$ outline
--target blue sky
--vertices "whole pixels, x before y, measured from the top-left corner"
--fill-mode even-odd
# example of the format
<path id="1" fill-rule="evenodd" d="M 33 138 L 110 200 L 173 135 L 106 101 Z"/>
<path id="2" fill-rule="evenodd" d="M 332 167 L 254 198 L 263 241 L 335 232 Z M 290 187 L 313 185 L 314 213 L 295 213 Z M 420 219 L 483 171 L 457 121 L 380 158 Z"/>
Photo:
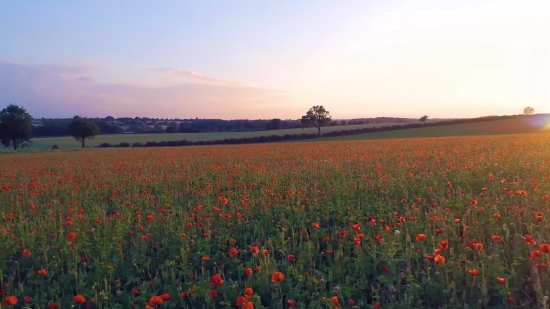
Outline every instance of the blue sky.
<path id="1" fill-rule="evenodd" d="M 470 117 L 484 115 L 520 113 L 524 106 L 531 105 L 539 112 L 550 112 L 550 4 L 546 1 L 188 1 L 171 0 L 153 1 L 23 1 L 1 0 L 0 14 L 0 106 L 12 103 L 25 106 L 33 116 L 68 117 L 78 114 L 85 116 L 127 116 L 241 118 L 298 118 L 312 105 L 323 104 L 336 118 L 386 116 L 418 117 L 425 114 L 435 117 Z"/>

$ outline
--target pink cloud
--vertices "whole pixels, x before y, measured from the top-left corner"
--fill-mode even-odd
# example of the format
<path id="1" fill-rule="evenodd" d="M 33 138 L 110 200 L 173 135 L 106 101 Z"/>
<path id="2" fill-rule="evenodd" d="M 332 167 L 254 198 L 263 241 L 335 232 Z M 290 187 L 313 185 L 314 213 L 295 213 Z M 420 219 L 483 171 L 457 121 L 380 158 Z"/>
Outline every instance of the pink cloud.
<path id="1" fill-rule="evenodd" d="M 0 106 L 12 103 L 24 106 L 34 117 L 71 117 L 77 114 L 90 117 L 111 115 L 116 116 L 180 117 L 223 118 L 262 118 L 283 117 L 293 109 L 284 103 L 290 103 L 285 93 L 280 91 L 246 86 L 239 83 L 202 75 L 194 72 L 184 70 L 178 73 L 200 82 L 182 82 L 172 86 L 155 87 L 125 83 L 104 83 L 94 80 L 93 73 L 89 68 L 64 66 L 34 66 L 0 62 Z"/>

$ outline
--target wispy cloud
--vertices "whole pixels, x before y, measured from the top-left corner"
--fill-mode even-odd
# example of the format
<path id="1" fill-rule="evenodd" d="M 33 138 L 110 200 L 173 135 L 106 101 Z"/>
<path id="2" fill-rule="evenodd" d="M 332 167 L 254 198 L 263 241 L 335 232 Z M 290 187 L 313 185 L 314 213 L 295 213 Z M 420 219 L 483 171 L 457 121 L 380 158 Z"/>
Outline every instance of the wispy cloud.
<path id="1" fill-rule="evenodd" d="M 179 68 L 153 68 L 146 70 L 148 71 L 166 73 L 177 76 L 188 78 L 192 80 L 201 82 L 205 83 L 209 83 L 229 85 L 234 85 L 236 86 L 244 84 L 241 82 L 218 78 L 201 74 L 193 71 Z"/>
<path id="2" fill-rule="evenodd" d="M 0 62 L 0 107 L 11 103 L 24 106 L 34 117 L 71 117 L 77 114 L 90 117 L 111 115 L 121 116 L 177 117 L 240 118 L 275 117 L 280 117 L 292 110 L 285 92 L 281 91 L 227 83 L 213 82 L 219 79 L 193 74 L 189 75 L 196 79 L 210 81 L 200 83 L 180 82 L 171 86 L 156 87 L 145 85 L 138 85 L 124 82 L 118 83 L 105 83 L 94 79 L 94 72 L 82 67 L 24 65 L 4 62 Z"/>

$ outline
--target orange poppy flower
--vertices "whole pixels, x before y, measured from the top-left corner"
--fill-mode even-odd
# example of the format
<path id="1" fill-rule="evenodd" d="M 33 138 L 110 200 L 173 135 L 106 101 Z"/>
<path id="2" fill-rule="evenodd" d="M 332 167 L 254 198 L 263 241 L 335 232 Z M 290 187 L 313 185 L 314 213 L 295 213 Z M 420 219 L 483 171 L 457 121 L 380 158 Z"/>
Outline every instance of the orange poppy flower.
<path id="1" fill-rule="evenodd" d="M 162 298 L 158 296 L 154 296 L 150 298 L 149 303 L 151 306 L 155 306 L 160 305 L 164 302 Z"/>
<path id="2" fill-rule="evenodd" d="M 448 244 L 449 246 L 448 240 L 442 240 L 439 244 L 440 249 L 444 250 L 448 249 Z"/>
<path id="3" fill-rule="evenodd" d="M 549 253 L 550 251 L 550 244 L 540 244 L 539 247 L 541 252 L 545 253 Z"/>
<path id="4" fill-rule="evenodd" d="M 279 282 L 283 280 L 284 280 L 285 277 L 283 273 L 280 272 L 276 272 L 272 274 L 271 279 L 272 282 Z"/>
<path id="5" fill-rule="evenodd" d="M 80 294 L 77 295 L 73 297 L 73 302 L 76 304 L 81 304 L 85 302 L 86 302 L 86 300 L 84 296 Z"/>
<path id="6" fill-rule="evenodd" d="M 18 300 L 16 296 L 9 296 L 2 300 L 2 305 L 9 306 L 13 306 L 17 304 Z"/>
<path id="7" fill-rule="evenodd" d="M 473 277 L 474 275 L 474 277 L 479 275 L 479 271 L 475 269 L 471 269 L 467 271 L 472 275 Z"/>
<path id="8" fill-rule="evenodd" d="M 68 234 L 67 237 L 68 241 L 72 241 L 77 238 L 77 234 L 73 232 L 72 232 Z"/>
<path id="9" fill-rule="evenodd" d="M 425 240 L 426 239 L 426 235 L 424 234 L 418 234 L 416 237 L 416 241 L 419 242 L 421 242 Z"/>
<path id="10" fill-rule="evenodd" d="M 506 279 L 501 277 L 497 277 L 497 282 L 500 284 L 504 284 L 506 283 Z"/>
<path id="11" fill-rule="evenodd" d="M 248 298 L 252 297 L 254 294 L 253 289 L 250 287 L 249 287 L 245 289 L 243 294 L 244 294 L 245 297 Z"/>
<path id="12" fill-rule="evenodd" d="M 243 306 L 247 301 L 247 299 L 243 296 L 239 296 L 236 300 L 236 306 L 239 307 Z"/>

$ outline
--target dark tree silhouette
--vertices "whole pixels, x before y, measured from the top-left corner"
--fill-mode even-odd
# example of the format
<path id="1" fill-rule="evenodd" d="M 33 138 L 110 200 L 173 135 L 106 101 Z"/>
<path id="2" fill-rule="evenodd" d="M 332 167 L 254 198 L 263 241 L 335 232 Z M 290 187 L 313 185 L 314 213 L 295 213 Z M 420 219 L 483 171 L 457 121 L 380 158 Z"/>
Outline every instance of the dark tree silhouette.
<path id="1" fill-rule="evenodd" d="M 0 142 L 6 148 L 12 146 L 14 150 L 30 146 L 32 135 L 32 117 L 28 114 L 24 108 L 16 105 L 10 104 L 0 112 Z"/>
<path id="2" fill-rule="evenodd" d="M 70 124 L 69 123 L 68 129 L 71 135 L 78 141 L 82 142 L 82 148 L 85 148 L 85 139 L 94 139 L 96 135 L 100 134 L 100 129 L 94 120 L 92 119 L 81 118 L 80 116 L 75 116 Z"/>
<path id="3" fill-rule="evenodd" d="M 425 115 L 421 117 L 420 117 L 419 121 L 422 122 L 426 122 L 428 118 L 428 117 L 429 116 Z"/>
<path id="4" fill-rule="evenodd" d="M 318 136 L 321 136 L 321 127 L 327 125 L 331 123 L 332 119 L 329 112 L 325 110 L 324 106 L 314 106 L 310 108 L 305 116 L 302 116 L 301 123 L 313 126 L 318 129 Z"/>

